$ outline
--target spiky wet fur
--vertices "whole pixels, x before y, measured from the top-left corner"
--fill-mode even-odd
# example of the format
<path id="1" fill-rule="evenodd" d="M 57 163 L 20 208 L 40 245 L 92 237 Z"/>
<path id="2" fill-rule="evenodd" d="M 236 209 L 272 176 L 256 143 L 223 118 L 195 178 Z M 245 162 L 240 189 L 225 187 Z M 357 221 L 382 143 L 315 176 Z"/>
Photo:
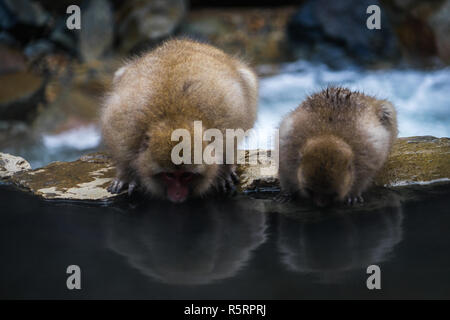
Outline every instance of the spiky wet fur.
<path id="1" fill-rule="evenodd" d="M 397 126 L 396 113 L 392 104 L 386 100 L 380 100 L 359 92 L 353 92 L 345 88 L 331 87 L 318 93 L 311 95 L 297 108 L 286 116 L 280 124 L 280 166 L 279 177 L 282 188 L 285 193 L 307 195 L 307 188 L 336 194 L 342 201 L 347 197 L 359 197 L 367 188 L 378 170 L 382 167 L 397 136 Z"/>

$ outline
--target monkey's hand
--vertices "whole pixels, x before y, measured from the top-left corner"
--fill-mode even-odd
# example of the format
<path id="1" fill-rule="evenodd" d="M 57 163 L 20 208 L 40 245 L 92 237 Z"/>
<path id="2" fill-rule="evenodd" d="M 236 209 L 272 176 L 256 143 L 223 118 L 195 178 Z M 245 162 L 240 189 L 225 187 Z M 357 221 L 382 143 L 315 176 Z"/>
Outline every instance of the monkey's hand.
<path id="1" fill-rule="evenodd" d="M 283 203 L 287 203 L 293 200 L 294 196 L 293 194 L 288 192 L 282 191 L 276 196 L 275 196 L 274 200 L 275 202 L 283 204 Z"/>
<path id="2" fill-rule="evenodd" d="M 137 185 L 136 181 L 126 182 L 117 178 L 115 178 L 107 189 L 110 193 L 117 194 L 118 194 L 127 189 L 128 189 L 128 195 L 131 195 L 137 186 Z"/>
<path id="3" fill-rule="evenodd" d="M 239 178 L 235 172 L 233 168 L 229 169 L 231 170 L 228 170 L 221 175 L 217 178 L 216 186 L 219 192 L 225 193 L 225 194 L 233 196 L 237 193 L 236 188 L 236 186 L 239 182 Z"/>
<path id="4" fill-rule="evenodd" d="M 345 201 L 347 205 L 355 205 L 359 203 L 361 204 L 364 203 L 364 200 L 361 194 L 356 195 L 350 194 L 346 199 Z"/>

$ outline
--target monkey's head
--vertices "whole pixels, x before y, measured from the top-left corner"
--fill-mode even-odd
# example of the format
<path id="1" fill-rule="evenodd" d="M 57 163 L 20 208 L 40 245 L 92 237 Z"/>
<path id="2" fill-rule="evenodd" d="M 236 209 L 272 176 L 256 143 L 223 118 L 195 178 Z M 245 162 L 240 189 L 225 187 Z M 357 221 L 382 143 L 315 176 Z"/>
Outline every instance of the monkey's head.
<path id="1" fill-rule="evenodd" d="M 200 196 L 209 190 L 219 172 L 219 166 L 215 164 L 196 163 L 194 155 L 194 137 L 192 128 L 185 127 L 190 134 L 190 142 L 185 145 L 185 149 L 182 148 L 181 142 L 187 142 L 188 138 L 172 141 L 172 132 L 183 127 L 175 122 L 169 125 L 162 123 L 149 129 L 144 138 L 137 158 L 134 165 L 141 185 L 153 196 L 170 200 L 171 202 L 178 203 L 183 202 L 190 197 L 195 197 Z M 202 146 L 204 151 L 205 143 L 202 141 Z M 183 162 L 179 163 L 182 158 Z"/>
<path id="2" fill-rule="evenodd" d="M 343 201 L 350 191 L 354 180 L 354 172 L 353 153 L 351 147 L 343 140 L 334 136 L 328 135 L 309 139 L 301 150 L 301 158 L 299 167 L 297 173 L 301 194 L 306 197 L 310 197 L 317 206 L 323 207 L 329 205 L 335 201 Z"/>

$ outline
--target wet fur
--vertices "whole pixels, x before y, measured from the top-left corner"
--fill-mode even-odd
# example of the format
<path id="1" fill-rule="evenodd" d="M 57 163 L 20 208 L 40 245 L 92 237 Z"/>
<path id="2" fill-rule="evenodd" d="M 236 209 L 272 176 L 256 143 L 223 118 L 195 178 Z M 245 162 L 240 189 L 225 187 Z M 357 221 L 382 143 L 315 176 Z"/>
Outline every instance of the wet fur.
<path id="1" fill-rule="evenodd" d="M 112 88 L 104 103 L 101 119 L 103 139 L 116 165 L 118 179 L 127 183 L 135 181 L 154 196 L 164 197 L 164 188 L 152 176 L 158 173 L 175 169 L 170 157 L 172 147 L 177 144 L 170 139 L 173 130 L 179 128 L 189 129 L 193 138 L 193 121 L 201 120 L 204 128 L 218 128 L 225 134 L 225 129 L 241 128 L 246 130 L 252 127 L 256 119 L 258 88 L 257 77 L 247 65 L 240 61 L 211 46 L 188 40 L 170 40 L 154 50 L 128 63 L 117 71 Z M 203 178 L 196 183 L 193 195 L 201 195 L 210 190 L 211 186 L 220 184 L 221 177 L 228 176 L 233 166 L 219 165 L 186 165 L 184 169 L 201 173 Z"/>
<path id="2" fill-rule="evenodd" d="M 330 188 L 335 190 L 341 198 L 351 196 L 358 197 L 367 189 L 377 171 L 382 167 L 397 136 L 397 126 L 396 113 L 392 104 L 386 100 L 380 100 L 359 92 L 353 92 L 344 88 L 331 87 L 318 93 L 309 96 L 300 106 L 285 117 L 280 126 L 280 167 L 279 176 L 282 189 L 285 193 L 296 194 L 303 193 L 302 182 L 297 173 L 298 168 L 308 171 L 319 169 L 323 172 Z M 326 164 L 334 165 L 330 153 L 324 152 L 325 149 L 344 150 L 339 144 L 346 145 L 351 152 L 347 157 L 352 161 L 352 179 L 347 189 L 343 180 L 344 175 L 340 175 Z M 311 157 L 317 165 L 302 163 L 306 147 L 312 140 L 324 137 L 321 147 L 315 148 Z M 318 163 L 326 168 L 317 168 Z M 305 182 L 314 184 L 319 180 L 313 181 Z M 339 170 L 343 169 L 338 166 Z"/>

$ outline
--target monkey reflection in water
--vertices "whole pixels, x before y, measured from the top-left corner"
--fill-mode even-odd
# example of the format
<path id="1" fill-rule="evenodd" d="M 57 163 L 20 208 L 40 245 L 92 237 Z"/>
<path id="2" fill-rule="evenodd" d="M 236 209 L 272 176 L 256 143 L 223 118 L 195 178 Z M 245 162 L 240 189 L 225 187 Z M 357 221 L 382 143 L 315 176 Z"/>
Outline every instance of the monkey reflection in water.
<path id="1" fill-rule="evenodd" d="M 125 258 L 129 264 L 147 277 L 157 281 L 170 284 L 193 285 L 206 284 L 232 277 L 249 261 L 252 255 L 252 251 L 259 247 L 265 240 L 266 219 L 265 215 L 255 210 L 255 203 L 250 200 L 242 199 L 238 201 L 213 199 L 209 200 L 192 200 L 180 205 L 176 205 L 166 202 L 153 202 L 148 206 L 138 207 L 131 213 L 113 215 L 108 225 L 107 242 L 110 249 Z"/>
<path id="2" fill-rule="evenodd" d="M 316 275 L 319 282 L 324 283 L 338 283 L 344 280 L 346 272 L 357 269 L 365 269 L 370 265 L 387 261 L 392 255 L 396 245 L 402 241 L 402 226 L 403 216 L 400 201 L 395 194 L 389 194 L 387 203 L 385 207 L 373 210 L 345 212 L 326 216 L 319 220 L 300 221 L 286 218 L 280 214 L 278 246 L 283 264 L 291 271 Z"/>

